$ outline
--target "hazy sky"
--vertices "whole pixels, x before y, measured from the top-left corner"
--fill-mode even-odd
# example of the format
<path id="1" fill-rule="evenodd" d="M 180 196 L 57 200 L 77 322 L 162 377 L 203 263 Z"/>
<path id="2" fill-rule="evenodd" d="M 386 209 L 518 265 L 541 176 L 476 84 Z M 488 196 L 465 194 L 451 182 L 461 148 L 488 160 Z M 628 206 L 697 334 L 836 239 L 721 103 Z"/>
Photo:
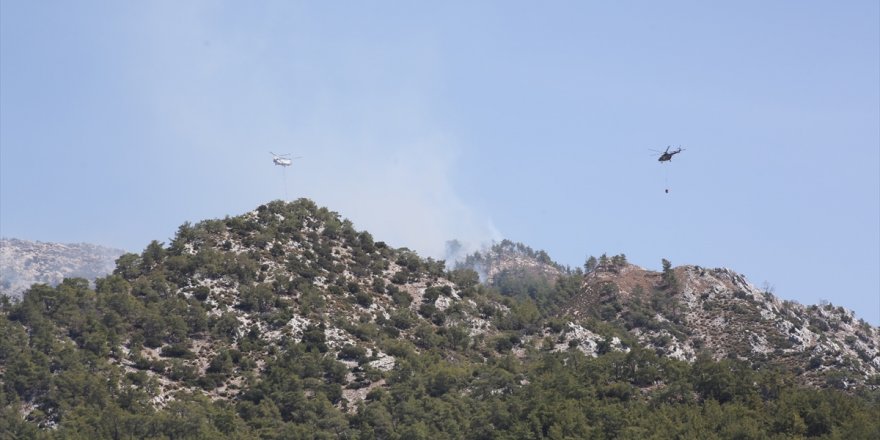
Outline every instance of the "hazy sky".
<path id="1" fill-rule="evenodd" d="M 655 270 L 663 257 L 677 264 L 732 267 L 758 286 L 768 283 L 779 297 L 812 304 L 824 299 L 852 309 L 875 325 L 880 323 L 880 8 L 875 0 L 840 2 L 781 1 L 777 2 L 332 2 L 42 2 L 3 0 L 0 13 L 0 235 L 41 241 L 92 242 L 139 252 L 152 238 L 168 242 L 182 222 L 240 214 L 285 194 L 285 175 L 272 164 L 269 150 L 304 156 L 285 172 L 288 198 L 307 197 L 346 216 L 380 240 L 442 258 L 445 240 L 456 237 L 473 244 L 506 237 L 546 251 L 563 264 L 580 266 L 587 255 L 626 253 L 630 261 Z M 687 151 L 660 165 L 648 150 L 682 144 Z"/>

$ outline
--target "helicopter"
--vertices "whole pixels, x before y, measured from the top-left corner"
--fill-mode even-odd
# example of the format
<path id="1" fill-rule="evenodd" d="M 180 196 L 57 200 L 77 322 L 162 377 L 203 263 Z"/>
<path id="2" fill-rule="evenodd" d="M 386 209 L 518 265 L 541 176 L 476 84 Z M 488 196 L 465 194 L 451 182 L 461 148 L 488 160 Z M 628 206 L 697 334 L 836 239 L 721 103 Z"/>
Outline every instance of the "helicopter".
<path id="1" fill-rule="evenodd" d="M 283 167 L 287 167 L 292 165 L 292 159 L 297 159 L 301 157 L 290 158 L 290 153 L 284 154 L 277 154 L 270 151 L 273 157 L 273 163 Z"/>
<path id="2" fill-rule="evenodd" d="M 661 152 L 654 150 L 656 153 L 662 153 L 658 159 L 659 162 L 671 161 L 674 155 L 679 153 L 684 150 L 680 146 L 677 150 L 669 151 L 672 146 L 668 146 L 664 152 Z"/>
<path id="3" fill-rule="evenodd" d="M 667 146 L 666 150 L 662 152 L 655 150 L 650 150 L 655 153 L 660 154 L 658 161 L 662 163 L 665 162 L 671 162 L 674 155 L 685 150 L 679 146 L 676 150 L 670 151 L 671 146 Z M 670 191 L 668 187 L 664 190 L 667 195 Z M 667 180 L 667 186 L 668 184 L 668 177 Z"/>

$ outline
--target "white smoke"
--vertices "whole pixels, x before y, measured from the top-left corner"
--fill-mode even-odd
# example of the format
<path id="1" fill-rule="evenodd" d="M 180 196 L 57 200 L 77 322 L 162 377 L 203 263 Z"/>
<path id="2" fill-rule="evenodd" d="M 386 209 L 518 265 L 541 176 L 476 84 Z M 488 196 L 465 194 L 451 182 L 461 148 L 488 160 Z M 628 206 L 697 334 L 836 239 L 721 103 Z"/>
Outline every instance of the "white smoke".
<path id="1" fill-rule="evenodd" d="M 171 137 L 165 148 L 174 150 L 177 163 L 188 157 L 194 164 L 184 171 L 201 185 L 188 187 L 192 193 L 170 193 L 167 197 L 185 197 L 188 203 L 212 204 L 212 213 L 235 214 L 271 199 L 307 197 L 353 221 L 358 229 L 371 231 L 375 238 L 396 247 L 408 247 L 427 257 L 444 258 L 446 240 L 454 237 L 471 247 L 500 237 L 489 216 L 464 202 L 453 182 L 457 165 L 464 155 L 454 133 L 431 109 L 436 107 L 435 61 L 428 46 L 396 41 L 383 45 L 365 46 L 359 41 L 338 41 L 332 54 L 313 50 L 310 40 L 297 38 L 297 28 L 284 28 L 282 33 L 254 27 L 239 35 L 213 22 L 213 15 L 200 8 L 187 8 L 179 12 L 189 17 L 164 25 L 162 35 L 144 34 L 144 64 L 178 66 L 138 78 L 149 83 L 144 99 L 155 111 L 157 123 Z M 286 170 L 286 183 L 279 169 L 272 165 L 268 150 L 303 157 Z M 388 75 L 384 69 L 395 69 L 395 75 Z M 143 66 L 132 66 L 135 71 L 145 70 Z"/>
<path id="2" fill-rule="evenodd" d="M 377 239 L 388 241 L 391 245 L 408 247 L 425 256 L 443 259 L 446 255 L 445 242 L 450 237 L 457 237 L 469 250 L 488 240 L 497 239 L 500 235 L 488 217 L 480 214 L 462 201 L 451 182 L 452 161 L 435 151 L 419 148 L 407 151 L 399 151 L 386 161 L 370 160 L 358 163 L 342 163 L 332 167 L 344 176 L 332 178 L 332 185 L 322 185 L 322 179 L 312 178 L 314 184 L 304 183 L 305 191 L 314 191 L 314 197 L 318 202 L 339 210 L 345 216 L 351 219 L 359 229 L 369 230 Z M 327 166 L 324 162 L 316 167 Z"/>

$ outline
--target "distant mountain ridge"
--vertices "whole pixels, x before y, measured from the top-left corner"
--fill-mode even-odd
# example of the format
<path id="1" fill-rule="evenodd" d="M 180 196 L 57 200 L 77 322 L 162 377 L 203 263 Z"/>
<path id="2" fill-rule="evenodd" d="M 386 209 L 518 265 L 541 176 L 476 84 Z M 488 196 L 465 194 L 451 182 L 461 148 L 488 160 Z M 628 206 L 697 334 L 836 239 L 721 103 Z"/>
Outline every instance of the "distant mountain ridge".
<path id="1" fill-rule="evenodd" d="M 115 266 L 115 261 L 125 251 L 87 243 L 66 244 L 24 240 L 13 238 L 1 238 L 0 243 L 0 294 L 17 298 L 34 283 L 44 283 L 55 287 L 65 278 L 81 277 L 93 281 L 112 272 Z"/>

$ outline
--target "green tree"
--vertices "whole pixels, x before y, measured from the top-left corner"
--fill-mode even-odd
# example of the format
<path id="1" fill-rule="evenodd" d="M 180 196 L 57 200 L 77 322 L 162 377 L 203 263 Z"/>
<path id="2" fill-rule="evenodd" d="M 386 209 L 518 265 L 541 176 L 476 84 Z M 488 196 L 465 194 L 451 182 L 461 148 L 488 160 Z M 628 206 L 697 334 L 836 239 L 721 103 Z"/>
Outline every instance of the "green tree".
<path id="1" fill-rule="evenodd" d="M 586 260 L 584 266 L 585 273 L 588 274 L 592 273 L 596 269 L 598 264 L 598 260 L 593 256 L 591 254 Z"/>
<path id="2" fill-rule="evenodd" d="M 664 287 L 671 289 L 674 291 L 678 291 L 678 282 L 673 269 L 670 261 L 665 258 L 661 260 L 662 266 L 662 279 L 664 283 Z"/>

